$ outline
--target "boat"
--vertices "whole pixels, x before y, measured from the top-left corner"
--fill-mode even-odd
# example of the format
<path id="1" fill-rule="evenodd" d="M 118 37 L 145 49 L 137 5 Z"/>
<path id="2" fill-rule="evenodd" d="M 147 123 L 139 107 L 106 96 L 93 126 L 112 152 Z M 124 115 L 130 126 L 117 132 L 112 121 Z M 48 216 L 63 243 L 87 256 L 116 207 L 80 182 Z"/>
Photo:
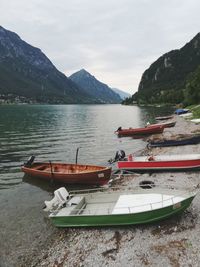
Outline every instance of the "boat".
<path id="1" fill-rule="evenodd" d="M 160 171 L 180 171 L 199 170 L 200 168 L 200 154 L 185 154 L 179 155 L 181 154 L 171 155 L 160 155 L 152 156 L 154 155 L 142 156 L 135 157 L 131 154 L 126 157 L 120 161 L 117 161 L 117 165 L 119 169 L 137 172 Z"/>
<path id="2" fill-rule="evenodd" d="M 197 124 L 200 123 L 200 119 L 191 119 L 191 122 L 193 122 Z"/>
<path id="3" fill-rule="evenodd" d="M 177 140 L 173 139 L 157 141 L 149 141 L 148 145 L 146 146 L 151 147 L 161 147 L 176 146 L 187 145 L 191 145 L 200 143 L 200 135 L 196 136 L 195 136 L 184 138 Z"/>
<path id="4" fill-rule="evenodd" d="M 174 118 L 173 117 L 173 115 L 168 115 L 170 116 L 164 116 L 156 117 L 155 120 L 166 120 Z"/>
<path id="5" fill-rule="evenodd" d="M 154 126 L 164 126 L 162 127 L 167 128 L 174 127 L 176 123 L 176 121 L 168 121 L 170 122 L 165 122 L 153 124 L 148 124 L 147 127 Z"/>
<path id="6" fill-rule="evenodd" d="M 175 114 L 179 115 L 184 114 L 189 112 L 189 109 L 177 109 L 175 112 Z"/>
<path id="7" fill-rule="evenodd" d="M 54 198 L 50 201 L 45 201 L 45 206 L 44 210 L 50 212 L 49 217 L 54 225 L 58 227 L 70 227 L 113 226 L 133 225 L 138 224 L 144 224 L 162 220 L 182 212 L 189 207 L 197 192 L 193 190 L 185 190 L 169 189 L 157 187 L 153 187 L 146 189 L 139 187 L 132 189 L 108 191 L 108 189 L 100 191 L 95 190 L 85 191 L 69 192 L 63 187 L 54 192 Z"/>
<path id="8" fill-rule="evenodd" d="M 52 181 L 59 182 L 66 184 L 79 184 L 98 185 L 102 185 L 106 184 L 109 180 L 111 176 L 111 168 L 102 166 L 79 164 L 75 164 L 55 162 L 32 162 L 29 161 L 22 166 L 22 171 L 27 175 L 35 178 L 39 178 Z"/>
<path id="9" fill-rule="evenodd" d="M 181 117 L 188 118 L 193 116 L 193 113 L 191 112 L 187 113 L 181 114 L 179 116 Z"/>
<path id="10" fill-rule="evenodd" d="M 151 134 L 162 133 L 164 129 L 164 126 L 156 125 L 153 126 L 149 125 L 148 127 L 140 128 L 134 128 L 122 129 L 122 127 L 119 127 L 116 132 L 119 137 L 124 136 L 142 135 L 147 135 Z"/>

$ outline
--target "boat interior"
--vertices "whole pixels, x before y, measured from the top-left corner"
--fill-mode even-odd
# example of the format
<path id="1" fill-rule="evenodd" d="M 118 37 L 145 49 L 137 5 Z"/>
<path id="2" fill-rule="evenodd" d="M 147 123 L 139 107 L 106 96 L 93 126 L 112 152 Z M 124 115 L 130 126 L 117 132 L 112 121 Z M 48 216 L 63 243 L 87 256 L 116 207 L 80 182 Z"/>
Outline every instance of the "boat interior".
<path id="1" fill-rule="evenodd" d="M 200 159 L 200 154 L 182 154 L 184 155 L 178 154 L 180 155 L 152 155 L 144 156 L 134 157 L 133 155 L 133 161 L 143 161 L 141 162 L 150 161 L 171 161 L 188 160 L 193 160 Z"/>
<path id="2" fill-rule="evenodd" d="M 183 194 L 179 195 L 179 194 L 160 193 L 155 192 L 149 193 L 137 193 L 135 194 L 115 192 L 113 193 L 105 193 L 93 194 L 74 196 L 67 202 L 66 206 L 61 209 L 53 213 L 49 216 L 62 216 L 97 215 L 126 214 L 142 212 L 149 211 L 173 205 L 181 205 L 181 201 L 188 197 Z"/>
<path id="3" fill-rule="evenodd" d="M 40 171 L 49 172 L 66 173 L 74 173 L 87 172 L 91 172 L 100 170 L 104 169 L 104 167 L 98 166 L 83 165 L 69 164 L 57 164 L 53 163 L 50 165 L 49 163 L 39 164 L 36 163 L 36 164 L 32 166 L 32 170 L 33 169 Z"/>

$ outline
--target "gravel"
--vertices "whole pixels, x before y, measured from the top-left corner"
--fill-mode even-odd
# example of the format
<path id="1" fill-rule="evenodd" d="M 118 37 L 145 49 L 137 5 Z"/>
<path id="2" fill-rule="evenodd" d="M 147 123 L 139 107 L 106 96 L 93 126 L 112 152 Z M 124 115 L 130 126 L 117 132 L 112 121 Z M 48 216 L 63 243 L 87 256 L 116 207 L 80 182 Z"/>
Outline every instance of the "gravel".
<path id="1" fill-rule="evenodd" d="M 171 266 L 175 267 L 184 266 L 199 266 L 200 258 L 199 248 L 200 240 L 200 194 L 197 194 L 191 206 L 181 215 L 157 223 L 140 226 L 121 227 L 83 228 L 58 229 L 52 238 L 51 242 L 47 243 L 43 250 L 39 251 L 37 255 L 30 255 L 28 259 L 23 259 L 21 266 L 70 267 L 85 266 L 89 267 L 108 266 L 112 267 L 131 266 Z M 122 176 L 114 182 L 114 185 L 125 186 L 133 186 L 144 180 L 151 180 L 158 184 L 189 188 L 197 186 L 200 182 L 199 172 L 181 172 L 173 173 L 155 173 L 151 175 L 147 174 L 134 174 L 126 176 Z M 200 132 L 200 126 L 176 116 L 175 118 L 177 122 L 175 127 L 171 128 L 166 128 L 163 134 L 164 137 L 176 136 L 183 133 L 187 134 Z M 154 148 L 147 152 L 155 154 L 176 154 L 199 153 L 200 149 L 200 145 L 191 145 L 187 146 L 160 148 Z M 147 153 L 146 149 L 143 153 Z"/>

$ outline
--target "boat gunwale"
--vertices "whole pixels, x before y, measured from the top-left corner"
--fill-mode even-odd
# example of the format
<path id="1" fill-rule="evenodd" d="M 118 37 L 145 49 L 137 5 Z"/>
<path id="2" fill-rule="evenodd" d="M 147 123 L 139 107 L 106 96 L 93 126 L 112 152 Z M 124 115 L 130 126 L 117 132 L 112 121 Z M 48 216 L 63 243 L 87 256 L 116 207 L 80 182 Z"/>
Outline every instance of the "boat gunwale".
<path id="1" fill-rule="evenodd" d="M 149 141 L 148 145 L 149 147 L 164 146 L 172 146 L 189 145 L 194 145 L 200 142 L 200 135 L 195 136 L 189 137 L 177 139 L 170 139 L 155 141 Z"/>
<path id="2" fill-rule="evenodd" d="M 52 164 L 53 167 L 54 164 L 62 166 L 63 165 L 76 166 L 76 164 L 72 163 L 63 163 L 57 162 L 59 163 L 53 162 L 50 164 L 51 163 L 45 162 L 35 162 L 29 167 L 28 167 L 24 165 L 22 167 L 22 171 L 25 172 L 39 173 L 44 174 L 44 173 L 49 174 L 55 174 L 59 176 L 73 175 L 77 175 L 91 173 L 96 173 L 105 171 L 110 170 L 112 170 L 112 167 L 106 166 L 91 165 L 85 164 L 78 164 L 78 166 L 85 167 L 83 166 L 90 167 L 91 167 L 91 171 L 90 169 L 83 170 L 79 172 L 75 173 L 72 172 L 68 173 L 61 172 L 55 171 L 51 171 L 51 164 Z M 49 170 L 41 170 L 36 168 L 37 164 L 38 165 L 42 164 L 45 166 L 49 166 L 50 168 Z M 92 167 L 96 168 L 98 169 L 92 169 Z"/>
<path id="3" fill-rule="evenodd" d="M 51 217 L 52 220 L 55 226 L 60 227 L 91 227 L 95 226 L 99 227 L 106 226 L 132 225 L 145 224 L 150 223 L 168 218 L 172 216 L 173 215 L 182 213 L 184 210 L 190 206 L 194 198 L 193 196 L 193 198 L 189 198 L 183 201 L 184 205 L 183 205 L 179 208 L 171 210 L 171 211 L 166 214 L 163 214 L 163 215 L 145 219 L 146 220 L 134 222 L 135 221 L 125 221 L 118 223 L 120 222 L 113 221 L 105 223 L 105 221 L 103 222 L 92 222 L 87 223 L 83 222 L 79 223 L 72 222 L 68 224 L 64 223 L 56 222 L 58 220 L 64 217 Z M 130 215 L 124 214 L 113 214 L 113 216 L 111 215 L 97 215 L 95 216 L 96 218 L 101 217 L 111 218 L 113 217 L 118 218 L 126 216 L 132 218 L 132 216 L 143 215 L 141 214 L 128 214 Z M 90 219 L 91 216 L 85 216 L 81 217 L 84 219 Z M 149 211 L 149 213 L 154 213 L 159 211 Z M 169 209 L 169 207 L 165 208 L 159 210 L 168 209 Z M 69 218 L 76 219 L 75 215 L 74 217 Z"/>
<path id="4" fill-rule="evenodd" d="M 161 155 L 154 155 L 142 156 L 134 157 L 133 153 L 133 160 L 131 161 L 127 160 L 119 161 L 117 162 L 124 162 L 137 163 L 141 162 L 142 163 L 147 162 L 151 163 L 156 162 L 160 163 L 160 162 L 164 163 L 169 162 L 178 162 L 191 161 L 200 160 L 200 154 L 186 154 L 182 155 L 178 154 L 166 155 L 165 154 Z M 151 158 L 150 160 L 148 159 Z M 152 158 L 153 156 L 153 160 Z"/>
<path id="5" fill-rule="evenodd" d="M 179 187 L 178 189 L 174 188 L 173 189 L 169 188 L 167 188 L 166 184 L 165 186 L 159 185 L 159 187 L 152 187 L 151 189 L 143 189 L 138 185 L 133 189 L 128 189 L 122 190 L 120 189 L 122 188 L 112 187 L 113 191 L 108 191 L 107 188 L 101 188 L 102 191 L 106 191 L 107 192 L 103 192 L 99 191 L 99 188 L 78 190 L 76 191 L 69 191 L 70 199 L 72 199 L 74 195 L 75 196 L 79 195 L 80 196 L 87 197 L 91 197 L 91 195 L 95 195 L 93 196 L 99 195 L 112 194 L 124 195 L 129 194 L 130 196 L 130 193 L 134 194 L 134 193 L 139 195 L 144 190 L 145 194 L 151 194 L 155 193 L 162 194 L 162 196 L 165 192 L 167 194 L 171 194 L 174 192 L 173 196 L 165 200 L 146 204 L 128 207 L 123 207 L 123 209 L 132 208 L 136 208 L 149 205 L 153 205 L 165 202 L 170 200 L 176 197 L 185 197 L 182 200 L 167 206 L 153 209 L 147 211 L 123 213 L 122 212 L 121 215 L 131 214 L 138 214 L 143 212 L 147 212 L 156 210 L 169 207 L 177 204 L 188 199 L 193 198 L 196 196 L 199 191 L 197 188 L 191 188 L 189 189 L 185 188 L 181 188 Z M 70 214 L 65 217 L 72 216 L 98 216 L 94 214 L 78 214 L 78 212 L 83 209 L 81 208 L 79 209 L 75 209 L 73 210 L 77 212 L 77 214 Z M 63 208 L 59 208 L 61 209 L 56 210 L 49 215 L 51 217 L 63 217 L 63 215 L 61 216 L 53 215 L 54 212 L 57 213 Z M 111 215 L 120 215 L 120 214 L 105 213 L 104 214 L 100 214 L 98 215 L 100 216 Z M 119 189 L 119 191 L 115 190 Z M 82 193 L 85 192 L 87 193 Z M 98 209 L 93 209 L 96 210 Z"/>
<path id="6" fill-rule="evenodd" d="M 173 198 L 178 197 L 183 197 L 183 195 L 179 196 L 179 195 L 171 197 L 165 200 L 151 203 L 140 205 L 134 206 L 130 206 L 119 208 L 117 209 L 127 209 L 130 211 L 127 213 L 118 213 L 112 214 L 113 209 L 107 209 L 108 213 L 96 214 L 89 211 L 98 211 L 102 209 L 98 209 L 92 208 L 94 209 L 88 209 L 88 211 L 90 213 L 86 213 L 82 214 L 78 212 L 85 210 L 81 208 L 80 209 L 76 209 L 72 210 L 77 212 L 76 213 L 65 215 L 57 215 L 62 208 L 54 211 L 48 216 L 52 218 L 65 217 L 80 217 L 88 216 L 86 217 L 97 216 L 119 216 L 135 214 L 139 214 L 148 212 L 155 211 L 165 208 L 173 207 L 173 206 L 195 197 L 197 193 L 189 194 L 189 192 L 185 192 L 185 195 L 187 195 L 187 197 L 185 197 L 180 201 L 173 203 Z M 151 209 L 137 212 L 131 212 L 130 209 L 142 207 L 144 207 L 145 206 L 150 206 Z M 154 205 L 158 204 L 172 200 L 172 204 L 162 207 L 154 208 L 151 206 Z M 110 214 L 109 212 L 110 210 Z"/>

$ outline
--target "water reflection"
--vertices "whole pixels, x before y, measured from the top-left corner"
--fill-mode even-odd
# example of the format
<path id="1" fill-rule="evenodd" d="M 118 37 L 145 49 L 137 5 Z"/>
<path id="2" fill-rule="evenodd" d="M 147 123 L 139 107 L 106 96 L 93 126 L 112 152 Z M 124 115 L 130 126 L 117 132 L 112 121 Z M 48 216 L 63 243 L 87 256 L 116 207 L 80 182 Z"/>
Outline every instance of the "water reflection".
<path id="1" fill-rule="evenodd" d="M 104 105 L 74 105 L 60 106 L 56 105 L 52 106 L 46 105 L 13 105 L 11 106 L 0 106 L 0 143 L 1 147 L 0 160 L 1 164 L 0 168 L 1 176 L 0 181 L 11 180 L 14 178 L 20 184 L 22 180 L 22 175 L 20 172 L 20 166 L 31 155 L 35 155 L 38 160 L 43 161 L 51 160 L 56 161 L 75 162 L 75 155 L 77 147 L 81 147 L 79 154 L 79 162 L 91 164 L 100 164 L 107 165 L 107 159 L 111 157 L 117 150 L 122 149 L 129 153 L 142 148 L 146 145 L 144 141 L 131 138 L 120 139 L 113 133 L 120 125 L 124 128 L 135 127 L 143 127 L 147 121 L 151 121 L 158 114 L 162 114 L 162 109 L 151 108 L 140 108 L 136 106 Z"/>
<path id="2" fill-rule="evenodd" d="M 153 116 L 162 114 L 161 109 L 149 110 L 145 108 L 139 108 L 135 106 L 105 105 L 70 105 L 66 106 L 32 105 L 13 105 L 11 106 L 0 106 L 0 207 L 1 211 L 0 246 L 0 260 L 5 257 L 7 266 L 19 266 L 17 263 L 19 256 L 24 254 L 28 247 L 35 248 L 39 246 L 38 241 L 38 235 L 41 239 L 44 234 L 44 241 L 52 229 L 49 220 L 45 220 L 45 215 L 42 209 L 44 200 L 50 199 L 52 193 L 59 185 L 24 177 L 20 169 L 21 164 L 26 161 L 30 155 L 36 155 L 36 160 L 42 161 L 46 161 L 50 160 L 54 161 L 75 162 L 76 148 L 81 147 L 78 160 L 82 163 L 108 165 L 107 160 L 114 156 L 116 151 L 121 149 L 125 150 L 127 154 L 143 148 L 147 145 L 143 140 L 130 138 L 120 139 L 113 133 L 120 125 L 124 128 L 135 127 L 143 127 Z"/>

